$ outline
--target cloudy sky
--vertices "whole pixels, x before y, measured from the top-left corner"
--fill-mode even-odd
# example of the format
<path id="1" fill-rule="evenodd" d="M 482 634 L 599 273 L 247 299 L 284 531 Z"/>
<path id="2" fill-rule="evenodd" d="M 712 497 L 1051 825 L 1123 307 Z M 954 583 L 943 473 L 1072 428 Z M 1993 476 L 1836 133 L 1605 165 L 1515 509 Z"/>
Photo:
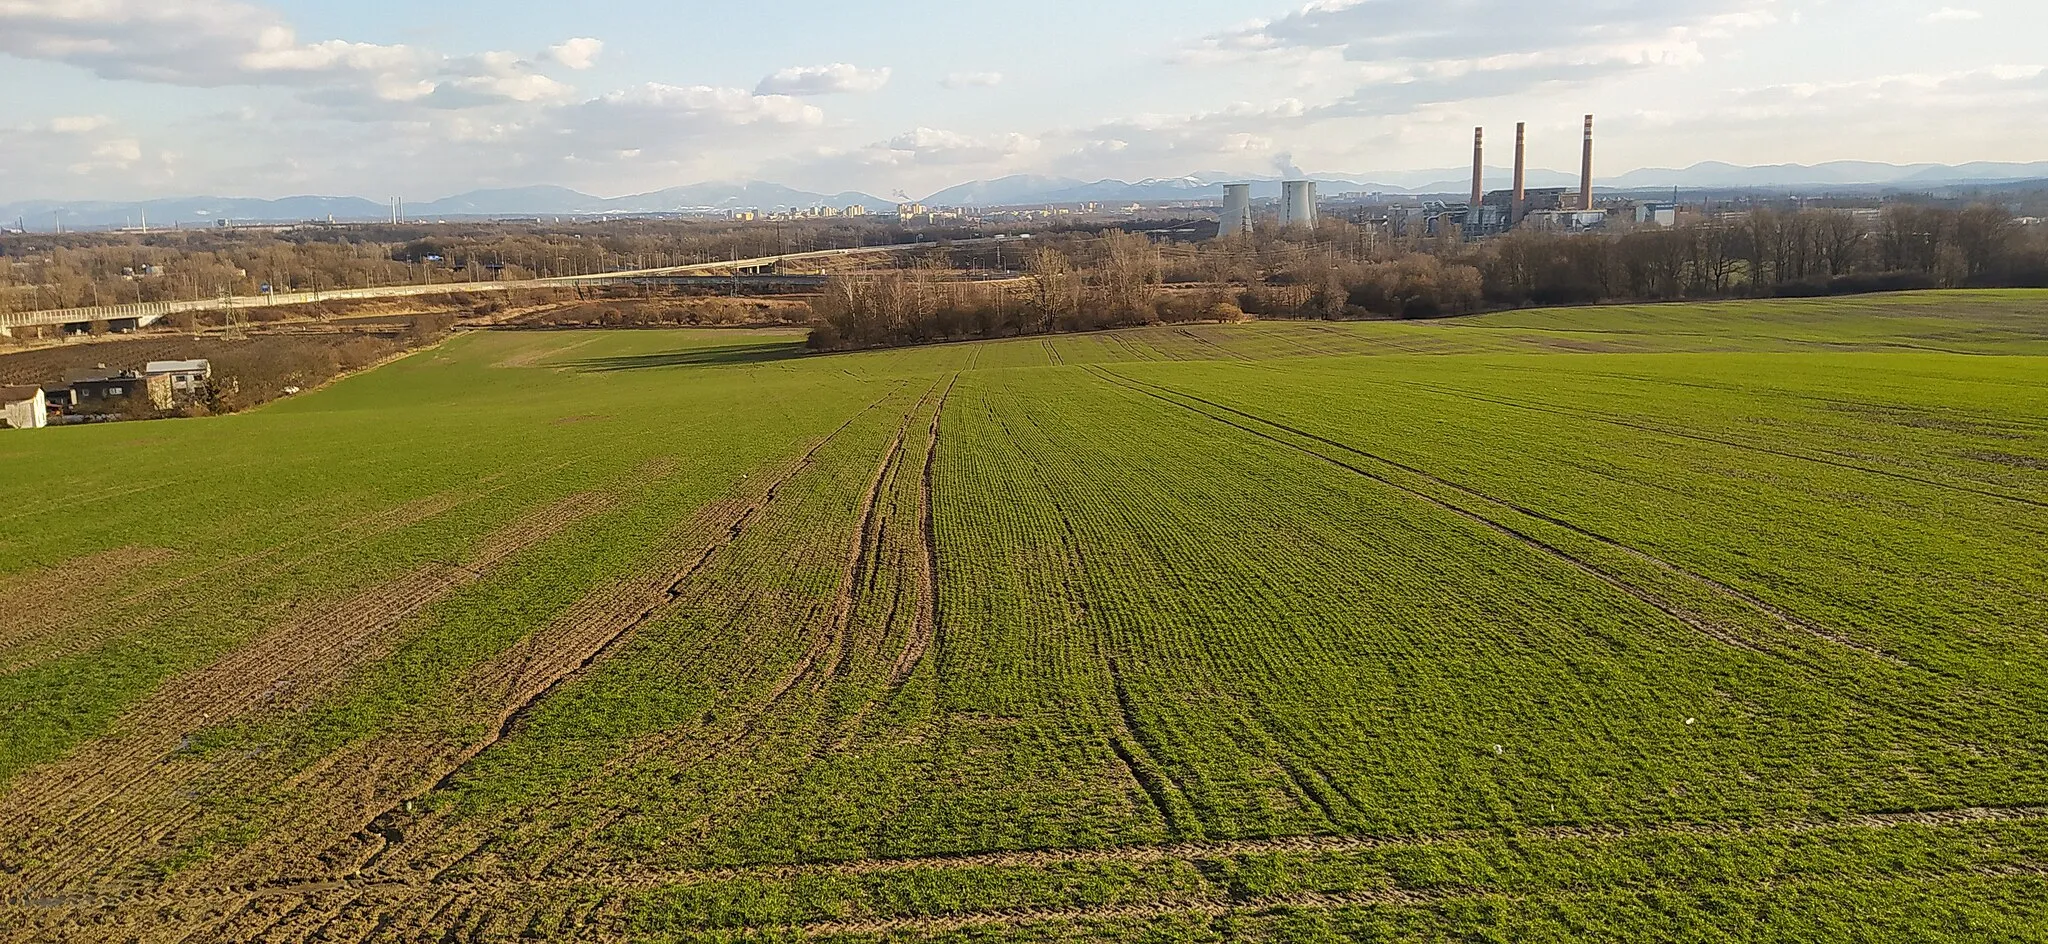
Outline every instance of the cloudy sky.
<path id="1" fill-rule="evenodd" d="M 764 179 L 816 190 L 921 195 L 967 180 L 1019 173 L 1134 179 L 1204 172 L 1353 174 L 1458 166 L 1467 159 L 1471 126 L 1487 123 L 1504 145 L 1517 119 L 1530 122 L 1534 165 L 1575 169 L 1579 116 L 1600 113 L 1604 172 L 1714 160 L 1741 163 L 2030 161 L 2048 157 L 2048 4 L 2037 0 L 1470 0 L 1054 0 L 1000 5 L 936 0 L 664 0 L 545 3 L 510 0 L 0 0 L 0 200 L 321 193 L 430 199 L 481 187 L 558 184 L 609 197 L 699 181 Z"/>

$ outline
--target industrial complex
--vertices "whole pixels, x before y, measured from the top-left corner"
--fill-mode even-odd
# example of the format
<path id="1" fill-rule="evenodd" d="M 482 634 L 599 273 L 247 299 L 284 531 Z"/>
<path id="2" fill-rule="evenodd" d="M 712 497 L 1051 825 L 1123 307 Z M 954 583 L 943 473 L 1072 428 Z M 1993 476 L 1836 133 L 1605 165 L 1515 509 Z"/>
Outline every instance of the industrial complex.
<path id="1" fill-rule="evenodd" d="M 1594 196 L 1594 115 L 1585 115 L 1579 188 L 1575 192 L 1566 188 L 1528 188 L 1528 124 L 1517 123 L 1512 188 L 1490 192 L 1485 189 L 1486 128 L 1474 128 L 1471 187 L 1467 202 L 1424 201 L 1415 207 L 1389 206 L 1385 214 L 1367 222 L 1380 224 L 1399 236 L 1449 237 L 1476 240 L 1524 229 L 1554 232 L 1577 232 L 1598 229 L 1608 222 L 1609 208 L 1597 207 Z M 1283 181 L 1277 217 L 1279 227 L 1314 226 L 1317 219 L 1317 182 L 1310 180 Z M 1220 239 L 1251 233 L 1257 224 L 1251 183 L 1226 185 L 1217 234 Z M 1670 225 L 1671 207 L 1636 208 L 1635 221 L 1652 225 Z"/>

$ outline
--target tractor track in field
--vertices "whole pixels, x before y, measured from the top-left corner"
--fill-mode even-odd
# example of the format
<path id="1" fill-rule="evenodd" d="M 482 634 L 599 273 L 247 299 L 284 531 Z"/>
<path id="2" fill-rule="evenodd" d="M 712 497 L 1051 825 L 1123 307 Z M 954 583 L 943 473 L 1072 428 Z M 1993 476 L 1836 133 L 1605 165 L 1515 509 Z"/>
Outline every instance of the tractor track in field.
<path id="1" fill-rule="evenodd" d="M 759 746 L 763 738 L 761 722 L 775 715 L 795 691 L 815 694 L 849 673 L 855 654 L 856 615 L 881 575 L 889 517 L 883 510 L 883 500 L 902 471 L 905 443 L 914 422 L 940 392 L 940 381 L 935 381 L 904 416 L 867 485 L 858 508 L 859 520 L 824 633 L 819 634 L 795 668 L 771 691 L 768 699 L 745 714 L 734 731 L 693 754 L 693 763 L 727 751 Z M 857 733 L 858 726 L 881 699 L 869 697 L 849 715 L 836 720 L 826 720 L 812 743 L 789 774 L 759 780 L 748 791 L 724 797 L 720 809 L 701 815 L 684 827 L 686 831 L 706 832 L 731 815 L 743 804 L 757 803 L 804 775 L 826 752 L 846 749 Z M 887 619 L 879 628 L 885 635 L 897 611 L 893 601 Z M 822 670 L 827 658 L 836 649 L 829 671 Z M 933 426 L 943 408 L 943 397 L 934 414 Z M 688 776 L 688 766 L 676 776 Z"/>
<path id="2" fill-rule="evenodd" d="M 0 816 L 28 825 L 30 849 L 92 849 L 94 854 L 69 854 L 63 866 L 42 871 L 35 880 L 44 888 L 79 880 L 175 833 L 199 813 L 187 803 L 163 803 L 173 786 L 231 780 L 253 765 L 244 754 L 205 758 L 183 754 L 195 733 L 237 721 L 269 706 L 305 701 L 358 666 L 374 661 L 396 645 L 400 626 L 455 590 L 483 579 L 514 555 L 617 503 L 614 496 L 585 492 L 517 519 L 484 540 L 460 565 L 432 563 L 262 633 L 204 668 L 166 683 L 116 721 L 111 731 L 65 758 L 31 772 L 0 797 Z"/>
<path id="3" fill-rule="evenodd" d="M 1072 628 L 1087 631 L 1094 656 L 1106 675 L 1110 694 L 1117 707 L 1107 739 L 1111 751 L 1135 787 L 1158 816 L 1169 837 L 1177 839 L 1203 836 L 1203 822 L 1184 784 L 1163 765 L 1159 746 L 1148 736 L 1127 685 L 1122 664 L 1109 650 L 1105 627 L 1089 628 L 1091 609 L 1084 576 L 1088 566 L 1082 542 L 1073 524 L 1072 516 L 1058 498 L 1050 477 L 1035 455 L 1018 443 L 1006 420 L 995 417 L 1006 439 L 1032 468 L 1046 498 L 1060 518 L 1062 552 L 1060 574 L 1062 590 L 1071 607 L 1068 617 Z M 1046 433 L 1033 417 L 1026 417 L 1041 436 Z"/>
<path id="4" fill-rule="evenodd" d="M 806 922 L 794 926 L 805 938 L 847 935 L 890 935 L 906 933 L 940 933 L 1046 924 L 1146 920 L 1182 916 L 1220 918 L 1278 908 L 1333 909 L 1379 906 L 1417 906 L 1457 897 L 1447 892 L 1416 892 L 1390 889 L 1332 894 L 1313 893 L 1255 898 L 1239 901 L 1217 898 L 1184 898 L 1152 902 L 1080 907 L 1030 907 L 972 913 Z"/>
<path id="5" fill-rule="evenodd" d="M 1256 359 L 1246 354 L 1227 347 L 1212 339 L 1203 336 L 1192 330 L 1185 328 L 1178 328 L 1175 333 L 1195 341 L 1206 349 L 1213 350 L 1221 354 L 1226 359 L 1236 360 L 1246 362 L 1256 362 Z"/>
<path id="6" fill-rule="evenodd" d="M 920 471 L 918 517 L 921 554 L 918 563 L 919 600 L 912 633 L 891 668 L 891 697 L 916 669 L 938 636 L 938 626 L 941 615 L 938 608 L 939 552 L 935 526 L 935 479 L 937 452 L 944 414 L 960 375 L 956 371 L 941 396 L 930 425 L 924 458 Z"/>
<path id="7" fill-rule="evenodd" d="M 1574 533 L 1619 551 L 1673 575 L 1696 582 L 1727 598 L 1760 612 L 1784 626 L 1902 668 L 1932 671 L 1908 662 L 1894 654 L 1828 629 L 1741 589 L 1601 533 L 1524 505 L 1440 477 L 1421 469 L 1341 442 L 1248 414 L 1188 394 L 1179 394 L 1217 408 L 1229 411 L 1345 451 L 1389 465 L 1443 487 Z"/>
<path id="8" fill-rule="evenodd" d="M 340 798 L 334 803 L 293 813 L 299 835 L 337 838 L 338 843 L 265 840 L 207 866 L 208 874 L 278 874 L 315 865 L 329 874 L 358 871 L 347 864 L 381 856 L 396 832 L 374 832 L 363 826 L 394 810 L 408 809 L 421 768 L 457 770 L 480 752 L 442 738 L 383 737 L 349 745 L 288 778 L 282 789 Z M 623 603 L 634 606 L 639 598 L 612 587 L 586 597 L 566 615 L 470 673 L 465 687 L 473 704 L 493 706 L 493 728 L 501 738 L 515 727 L 521 712 L 562 681 L 568 660 L 577 658 L 576 669 L 587 667 L 628 618 L 615 615 Z M 704 529 L 692 528 L 694 562 L 683 580 L 700 571 L 720 544 L 701 550 L 701 534 L 713 526 L 709 517 L 720 508 L 734 515 L 715 524 L 735 539 L 748 518 L 825 445 L 822 441 L 770 486 L 768 499 L 720 501 L 699 514 Z M 514 525 L 482 545 L 473 563 L 491 564 L 560 522 L 530 519 Z M 564 507 L 576 519 L 610 506 L 610 500 L 581 496 Z M 642 471 L 658 472 L 664 461 L 654 460 Z"/>
<path id="9" fill-rule="evenodd" d="M 1802 669 L 1827 671 L 1803 653 L 1767 646 L 1746 638 L 1713 617 L 1672 602 L 1607 570 L 1604 566 L 1518 528 L 1457 505 L 1438 496 L 1262 430 L 1172 398 L 1177 396 L 1347 453 L 1407 471 L 1411 468 L 1329 439 L 1169 388 L 1129 380 L 1105 369 L 1090 368 L 1105 381 L 1199 415 L 1385 485 L 1486 528 L 1569 565 L 1704 636 L 1726 646 Z M 1853 690 L 1841 690 L 1843 699 L 1917 723 L 1931 733 L 1947 730 L 1954 722 L 1931 712 L 1918 703 L 1880 697 Z M 1776 620 L 1780 611 L 1767 607 L 1760 610 L 1733 589 L 1721 596 L 1794 631 L 1807 633 L 1888 665 L 1903 665 L 1938 678 L 1943 674 L 1913 666 L 1891 654 L 1816 631 L 1812 627 Z M 1411 474 L 1504 507 L 1511 506 L 1415 469 Z M 1690 577 L 1710 590 L 1718 583 L 1651 556 L 1674 575 Z M 1615 543 L 1635 554 L 1648 555 Z M 1588 533 L 1574 527 L 1574 533 Z"/>
<path id="10" fill-rule="evenodd" d="M 1474 523 L 1553 558 L 1722 644 L 1769 658 L 1770 651 L 1749 641 L 1706 619 L 1678 608 L 1621 580 L 1593 563 L 1526 532 L 1463 508 L 1420 490 L 1401 485 L 1389 478 L 1340 459 L 1325 455 L 1258 428 L 1207 412 L 1104 370 L 1096 375 L 1110 383 L 1135 393 L 1172 405 L 1310 457 L 1315 458 L 1419 499 L 1437 508 Z M 1261 420 L 1256 421 L 1280 429 L 1286 428 Z"/>
<path id="11" fill-rule="evenodd" d="M 781 676 L 763 699 L 720 722 L 721 731 L 697 740 L 679 732 L 668 732 L 644 740 L 639 746 L 606 763 L 602 774 L 586 782 L 591 785 L 631 769 L 649 756 L 661 756 L 679 767 L 673 778 L 680 784 L 696 765 L 759 740 L 760 724 L 809 680 L 811 691 L 826 684 L 837 672 L 818 673 L 836 645 L 843 661 L 851 642 L 843 639 L 861 595 L 861 584 L 876 568 L 872 559 L 883 536 L 877 515 L 883 487 L 900 463 L 904 441 L 912 422 L 939 388 L 936 382 L 906 414 L 867 485 L 858 508 L 859 520 L 845 557 L 840 584 L 822 632 L 812 639 L 795 665 Z M 579 826 L 569 841 L 537 857 L 531 871 L 537 875 L 553 868 L 558 860 L 629 813 L 629 809 L 609 807 Z M 776 493 L 808 465 L 830 441 L 821 442 L 802 462 L 792 465 L 771 490 Z M 669 602 L 681 600 L 680 589 L 711 561 L 708 552 L 675 587 L 679 594 Z M 480 850 L 474 848 L 440 870 L 445 872 L 461 864 Z M 833 735 L 827 730 L 809 755 L 814 759 Z M 734 526 L 728 537 L 736 542 L 745 531 L 744 526 Z M 712 818 L 709 813 L 695 822 L 692 828 L 703 828 Z M 744 516 L 747 522 L 768 504 L 764 502 Z M 859 415 L 875 410 L 890 397 L 885 396 Z M 572 802 L 572 797 L 556 798 L 555 807 Z M 374 859 L 358 871 L 373 872 Z"/>
<path id="12" fill-rule="evenodd" d="M 1037 868 L 1096 863 L 1202 862 L 1249 856 L 1336 854 L 1481 842 L 1616 842 L 1674 836 L 1709 838 L 1807 834 L 1843 830 L 1935 829 L 2048 822 L 2048 806 L 1982 806 L 1850 814 L 1832 819 L 1802 819 L 1777 822 L 1682 822 L 1635 825 L 1555 825 L 1500 829 L 1474 828 L 1408 835 L 1316 835 L 1237 840 L 1189 841 L 1121 847 L 1039 849 L 689 869 L 626 871 L 530 878 L 482 876 L 356 875 L 291 877 L 220 885 L 75 892 L 0 898 L 0 919 L 10 910 L 24 915 L 98 911 L 122 907 L 152 908 L 199 901 L 295 900 L 330 894 L 362 895 L 380 893 L 519 896 L 548 891 L 587 890 L 622 892 L 748 880 L 782 881 L 831 876 L 856 876 L 924 870 Z"/>
<path id="13" fill-rule="evenodd" d="M 875 708 L 892 703 L 938 639 L 940 614 L 937 601 L 939 553 L 935 530 L 934 486 L 938 443 L 943 417 L 961 372 L 956 370 L 939 396 L 927 433 L 923 458 L 918 469 L 918 504 L 915 511 L 917 534 L 915 553 L 917 598 L 904 645 L 890 666 L 886 692 L 879 698 L 869 700 L 841 726 L 842 730 L 831 750 L 844 751 L 850 747 L 863 721 Z M 889 611 L 882 624 L 884 632 L 896 624 L 904 586 L 899 578 Z"/>
<path id="14" fill-rule="evenodd" d="M 1555 406 L 1534 404 L 1424 383 L 1413 383 L 1418 387 L 1451 397 L 1576 419 L 1593 421 L 1659 436 L 1693 441 L 1780 458 L 1806 462 L 1908 482 L 1932 488 L 2005 501 L 2035 508 L 2048 509 L 2048 502 L 1988 489 L 1937 480 L 1908 473 L 1872 467 L 1852 462 L 1767 447 L 1741 441 L 1628 420 L 1595 412 Z"/>
<path id="15" fill-rule="evenodd" d="M 943 915 L 931 914 L 859 919 L 827 919 L 792 923 L 788 928 L 806 939 L 845 936 L 892 936 L 1025 928 L 1029 926 L 1144 921 L 1172 918 L 1220 919 L 1305 911 L 1330 911 L 1369 908 L 1419 908 L 1481 898 L 1499 901 L 1527 901 L 1536 896 L 1470 886 L 1412 889 L 1390 884 L 1384 887 L 1349 891 L 1236 896 L 1219 889 L 1217 894 L 1105 905 L 1022 907 Z M 1992 879 L 2048 878 L 2048 863 L 1932 869 L 1930 877 L 1972 877 Z M 1602 887 L 1591 882 L 1568 884 L 1551 895 L 1596 893 Z M 1772 889 L 1796 888 L 1819 879 L 1799 878 L 1770 884 Z"/>
<path id="16" fill-rule="evenodd" d="M 1721 597 L 1756 612 L 1779 625 L 1897 667 L 1938 674 L 1906 661 L 1894 654 L 1825 628 L 1738 588 L 1598 532 L 1510 500 L 1504 499 L 1351 445 L 1175 389 L 1125 377 L 1104 370 L 1099 373 L 1115 383 L 1340 466 L 1423 499 L 1567 561 L 1691 627 L 1726 644 L 1765 655 L 1774 653 L 1739 637 L 1705 617 L 1683 611 L 1609 573 L 1605 569 L 1525 532 L 1418 490 L 1243 425 L 1173 400 L 1175 396 L 1396 469 L 1435 485 L 1570 532 L 1620 552 L 1678 578 L 1694 582 Z"/>
<path id="17" fill-rule="evenodd" d="M 353 873 L 370 873 L 401 841 L 413 817 L 408 808 L 431 794 L 447 790 L 474 761 L 518 730 L 535 708 L 562 687 L 584 676 L 642 627 L 670 612 L 686 596 L 687 588 L 720 552 L 740 540 L 762 511 L 773 504 L 787 484 L 813 465 L 818 455 L 848 429 L 895 394 L 899 384 L 829 433 L 781 471 L 755 501 L 725 503 L 739 508 L 686 568 L 665 577 L 657 594 L 628 594 L 622 602 L 615 587 L 587 597 L 588 618 L 575 620 L 571 634 L 584 645 L 531 654 L 516 667 L 519 680 L 488 736 L 463 748 L 438 777 L 408 791 L 365 822 L 350 841 L 367 849 Z M 573 632 L 575 627 L 595 631 Z"/>

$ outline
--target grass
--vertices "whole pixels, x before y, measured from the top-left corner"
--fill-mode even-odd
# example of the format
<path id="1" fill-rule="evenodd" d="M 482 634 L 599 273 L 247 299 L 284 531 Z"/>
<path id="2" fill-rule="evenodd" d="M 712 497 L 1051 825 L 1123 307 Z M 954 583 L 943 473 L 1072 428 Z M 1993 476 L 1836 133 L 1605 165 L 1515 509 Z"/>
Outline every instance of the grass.
<path id="1" fill-rule="evenodd" d="M 2048 626 L 2048 293 L 2002 292 L 1521 312 L 1436 323 L 1204 325 L 812 358 L 792 332 L 483 333 L 245 416 L 0 436 L 0 822 L 0 941 L 191 930 L 221 941 L 316 933 L 339 939 L 518 939 L 1715 940 L 2044 939 Z"/>

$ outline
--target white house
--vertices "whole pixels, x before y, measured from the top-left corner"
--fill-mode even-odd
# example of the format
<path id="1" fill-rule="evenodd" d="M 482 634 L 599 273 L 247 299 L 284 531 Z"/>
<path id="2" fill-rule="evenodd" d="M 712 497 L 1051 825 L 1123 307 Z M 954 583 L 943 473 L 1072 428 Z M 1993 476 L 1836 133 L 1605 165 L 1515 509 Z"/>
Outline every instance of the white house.
<path id="1" fill-rule="evenodd" d="M 47 402 L 42 388 L 38 386 L 16 386 L 12 387 L 0 387 L 0 428 L 27 429 L 47 427 L 48 413 Z"/>
<path id="2" fill-rule="evenodd" d="M 143 373 L 145 377 L 170 376 L 173 393 L 180 395 L 188 395 L 204 390 L 213 374 L 210 361 L 203 359 L 194 360 L 162 361 L 146 363 Z"/>

